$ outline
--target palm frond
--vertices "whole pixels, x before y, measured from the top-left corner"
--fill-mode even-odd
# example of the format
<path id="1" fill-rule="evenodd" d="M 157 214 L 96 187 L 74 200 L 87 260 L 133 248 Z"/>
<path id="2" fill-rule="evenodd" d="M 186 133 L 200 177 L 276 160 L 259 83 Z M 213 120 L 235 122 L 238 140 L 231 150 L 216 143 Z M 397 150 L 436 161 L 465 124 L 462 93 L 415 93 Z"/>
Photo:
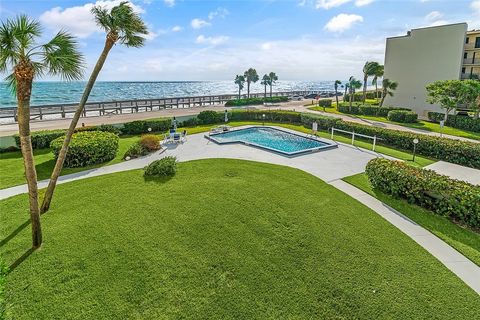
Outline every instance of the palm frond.
<path id="1" fill-rule="evenodd" d="M 2 23 L 0 27 L 0 72 L 4 74 L 7 70 L 9 65 L 13 66 L 17 64 L 19 59 L 19 44 L 14 35 L 12 29 L 12 21 L 8 20 Z"/>
<path id="2" fill-rule="evenodd" d="M 39 21 L 29 19 L 26 15 L 20 15 L 14 20 L 10 22 L 11 31 L 14 37 L 19 43 L 21 49 L 21 54 L 24 54 L 27 49 L 34 43 L 34 38 L 41 36 L 41 27 Z"/>
<path id="3" fill-rule="evenodd" d="M 78 46 L 74 37 L 65 31 L 60 31 L 47 43 L 41 46 L 42 49 L 43 63 L 46 68 L 48 73 L 54 75 L 58 75 L 66 80 L 77 80 L 82 78 L 83 72 L 83 57 L 78 50 Z"/>
<path id="4" fill-rule="evenodd" d="M 96 24 L 102 28 L 107 33 L 113 29 L 113 24 L 112 17 L 107 9 L 103 7 L 99 6 L 96 6 L 92 7 L 91 12 L 93 14 Z"/>
<path id="5" fill-rule="evenodd" d="M 16 80 L 13 73 L 11 74 L 10 74 L 3 80 L 7 82 L 7 86 L 10 90 L 12 94 L 12 95 L 16 95 L 17 90 Z"/>

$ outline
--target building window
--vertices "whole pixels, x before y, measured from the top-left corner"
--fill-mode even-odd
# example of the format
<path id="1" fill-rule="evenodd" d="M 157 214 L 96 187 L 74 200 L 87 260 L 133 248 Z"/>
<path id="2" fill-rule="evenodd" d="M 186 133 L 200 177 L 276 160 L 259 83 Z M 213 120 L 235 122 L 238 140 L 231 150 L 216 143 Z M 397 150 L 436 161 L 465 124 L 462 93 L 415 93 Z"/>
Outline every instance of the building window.
<path id="1" fill-rule="evenodd" d="M 461 70 L 462 74 L 465 74 L 466 68 L 464 67 L 462 67 L 462 72 Z"/>
<path id="2" fill-rule="evenodd" d="M 469 42 L 469 38 L 467 35 L 465 42 L 467 45 Z"/>
<path id="3" fill-rule="evenodd" d="M 475 48 L 480 48 L 480 37 L 476 37 L 475 44 Z"/>
<path id="4" fill-rule="evenodd" d="M 464 59 L 467 59 L 468 55 L 468 53 L 466 52 L 464 52 Z"/>

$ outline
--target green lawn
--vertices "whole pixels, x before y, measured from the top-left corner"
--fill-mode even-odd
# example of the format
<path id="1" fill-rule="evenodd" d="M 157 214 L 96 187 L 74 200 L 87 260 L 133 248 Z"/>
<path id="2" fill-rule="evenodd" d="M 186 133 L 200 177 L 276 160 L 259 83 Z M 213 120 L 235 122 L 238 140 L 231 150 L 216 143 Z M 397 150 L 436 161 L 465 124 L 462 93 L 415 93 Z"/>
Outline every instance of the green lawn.
<path id="1" fill-rule="evenodd" d="M 480 234 L 455 224 L 446 218 L 435 214 L 430 211 L 401 199 L 397 199 L 378 190 L 373 189 L 365 173 L 358 174 L 342 179 L 371 195 L 386 204 L 400 212 L 437 236 L 456 249 L 475 263 L 480 266 Z"/>
<path id="2" fill-rule="evenodd" d="M 439 133 L 442 132 L 449 135 L 461 137 L 468 138 L 476 140 L 480 140 L 480 133 L 478 132 L 469 131 L 446 126 L 443 127 L 443 132 L 438 123 L 434 123 L 432 122 L 419 120 L 417 123 L 401 123 L 390 121 L 383 117 L 360 115 L 354 115 L 342 113 L 337 110 L 334 106 L 330 108 L 325 108 L 316 106 L 308 108 L 311 110 L 320 111 L 329 113 L 340 114 L 349 116 L 353 118 L 358 118 L 387 123 L 389 123 L 406 127 Z"/>
<path id="3" fill-rule="evenodd" d="M 146 180 L 140 170 L 118 173 L 59 185 L 51 210 L 42 217 L 45 242 L 41 249 L 28 255 L 31 238 L 28 225 L 21 227 L 28 218 L 26 194 L 0 201 L 0 222 L 1 255 L 9 265 L 17 261 L 7 279 L 6 296 L 10 311 L 16 319 L 168 319 L 172 318 L 211 319 L 374 319 L 475 319 L 480 308 L 479 296 L 425 250 L 368 208 L 314 176 L 291 168 L 239 160 L 212 159 L 179 164 L 177 175 L 169 180 Z"/>
<path id="4" fill-rule="evenodd" d="M 25 183 L 23 163 L 21 152 L 10 152 L 8 153 L 0 153 L 0 189 L 11 187 Z M 50 149 L 34 150 L 38 180 L 49 179 L 55 163 L 53 155 Z M 122 136 L 119 143 L 119 150 L 115 159 L 106 163 L 94 165 L 82 168 L 66 168 L 62 171 L 62 175 L 68 174 L 89 169 L 117 163 L 122 161 L 123 156 L 130 145 L 139 139 L 140 136 L 130 136 L 126 137 Z M 408 162 L 413 165 L 420 166 L 425 166 L 436 161 L 416 155 L 415 163 L 411 162 L 412 157 L 411 153 L 402 151 L 379 145 L 378 144 L 376 151 Z M 211 128 L 218 125 L 202 125 L 194 127 L 178 128 L 178 131 L 187 130 L 189 135 L 208 131 Z M 288 128 L 306 133 L 311 133 L 311 130 L 300 125 L 295 125 L 275 123 L 266 123 L 265 124 Z M 372 145 L 369 141 L 355 141 L 355 146 L 371 149 Z M 229 125 L 234 126 L 239 126 L 251 124 L 261 124 L 261 122 L 230 122 Z M 350 139 L 336 134 L 335 140 L 346 143 L 350 143 Z M 327 132 L 319 132 L 318 135 L 325 138 L 331 138 Z M 162 138 L 164 134 L 159 134 Z"/>

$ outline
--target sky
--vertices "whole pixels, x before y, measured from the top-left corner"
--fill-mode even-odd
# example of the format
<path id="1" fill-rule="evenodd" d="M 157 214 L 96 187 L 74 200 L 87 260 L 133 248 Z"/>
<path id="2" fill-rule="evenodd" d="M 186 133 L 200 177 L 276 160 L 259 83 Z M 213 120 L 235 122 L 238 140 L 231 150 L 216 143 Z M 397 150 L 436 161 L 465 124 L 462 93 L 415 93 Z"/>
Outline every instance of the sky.
<path id="1" fill-rule="evenodd" d="M 180 0 L 130 0 L 131 4 L 148 25 L 149 31 L 144 48 L 128 48 L 118 45 L 112 50 L 98 80 L 138 81 L 203 80 L 230 80 L 250 67 L 255 68 L 260 75 L 274 70 L 282 80 L 306 80 L 311 81 L 345 79 L 352 75 L 360 77 L 364 61 L 371 60 L 383 63 L 386 37 L 404 35 L 409 29 L 467 21 L 469 29 L 480 28 L 480 0 L 246 0 L 224 1 Z M 43 27 L 43 34 L 39 42 L 45 42 L 61 29 L 67 30 L 78 38 L 79 48 L 86 58 L 85 77 L 88 76 L 104 45 L 105 34 L 95 24 L 90 13 L 93 5 L 111 7 L 121 0 L 78 1 L 68 0 L 57 1 L 43 0 L 0 0 L 0 16 L 2 22 L 19 14 L 25 14 L 40 21 Z M 45 80 L 55 80 L 46 76 Z"/>

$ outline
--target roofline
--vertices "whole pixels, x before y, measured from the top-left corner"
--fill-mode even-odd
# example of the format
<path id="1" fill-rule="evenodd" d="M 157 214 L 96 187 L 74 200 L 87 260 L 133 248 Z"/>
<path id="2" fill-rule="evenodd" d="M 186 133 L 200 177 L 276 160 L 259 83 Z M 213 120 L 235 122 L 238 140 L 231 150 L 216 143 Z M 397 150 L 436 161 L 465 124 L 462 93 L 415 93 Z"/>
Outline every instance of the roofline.
<path id="1" fill-rule="evenodd" d="M 436 26 L 432 26 L 419 28 L 415 28 L 408 31 L 406 33 L 411 32 L 419 30 L 429 29 L 445 27 L 460 25 L 465 25 L 468 29 L 468 25 L 466 22 L 463 22 L 459 23 L 455 23 L 442 25 Z M 392 37 L 388 37 L 386 38 L 387 40 L 390 39 L 400 38 L 409 37 L 410 35 L 406 34 L 408 35 L 396 36 Z"/>

